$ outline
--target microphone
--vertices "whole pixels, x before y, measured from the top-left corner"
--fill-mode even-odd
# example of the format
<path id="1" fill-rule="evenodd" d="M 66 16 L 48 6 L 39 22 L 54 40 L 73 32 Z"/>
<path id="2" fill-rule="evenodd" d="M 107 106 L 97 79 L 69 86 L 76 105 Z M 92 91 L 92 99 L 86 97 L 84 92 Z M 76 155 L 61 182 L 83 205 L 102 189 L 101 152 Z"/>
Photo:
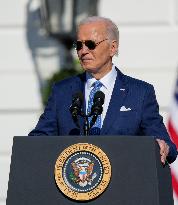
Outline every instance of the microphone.
<path id="1" fill-rule="evenodd" d="M 82 92 L 77 92 L 77 93 L 73 95 L 72 100 L 72 104 L 69 109 L 70 111 L 74 122 L 77 126 L 78 127 L 80 128 L 78 121 L 78 115 L 82 114 L 81 113 L 82 106 L 83 102 L 83 97 Z"/>
<path id="2" fill-rule="evenodd" d="M 105 96 L 103 92 L 101 91 L 97 91 L 94 96 L 93 103 L 93 105 L 91 109 L 91 114 L 89 115 L 93 115 L 90 125 L 90 128 L 94 125 L 97 119 L 98 115 L 101 115 L 103 111 L 103 107 L 102 106 L 104 103 Z"/>

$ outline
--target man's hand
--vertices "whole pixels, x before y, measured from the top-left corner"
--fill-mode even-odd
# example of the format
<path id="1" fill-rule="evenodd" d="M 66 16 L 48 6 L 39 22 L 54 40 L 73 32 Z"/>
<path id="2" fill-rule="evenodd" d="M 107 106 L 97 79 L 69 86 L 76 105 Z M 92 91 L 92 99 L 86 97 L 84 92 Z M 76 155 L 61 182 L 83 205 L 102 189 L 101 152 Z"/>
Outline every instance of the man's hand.
<path id="1" fill-rule="evenodd" d="M 164 165 L 165 164 L 167 156 L 168 156 L 169 151 L 169 147 L 165 141 L 164 140 L 156 139 L 158 143 L 160 148 L 161 161 Z"/>

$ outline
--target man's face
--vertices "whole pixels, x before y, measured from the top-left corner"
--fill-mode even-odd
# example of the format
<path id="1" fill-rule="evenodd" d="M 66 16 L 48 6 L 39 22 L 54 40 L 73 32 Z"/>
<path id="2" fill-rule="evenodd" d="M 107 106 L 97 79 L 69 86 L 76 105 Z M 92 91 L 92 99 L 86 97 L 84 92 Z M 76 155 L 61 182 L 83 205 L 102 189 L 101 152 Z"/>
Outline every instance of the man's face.
<path id="1" fill-rule="evenodd" d="M 77 36 L 77 40 L 80 41 L 92 40 L 96 43 L 103 41 L 99 45 L 98 44 L 94 50 L 89 49 L 84 43 L 81 49 L 77 51 L 78 56 L 82 67 L 83 67 L 83 69 L 95 75 L 95 74 L 99 74 L 101 76 L 105 75 L 110 69 L 111 71 L 112 63 L 112 58 L 116 51 L 115 41 L 109 41 L 108 37 L 106 33 L 106 28 L 104 23 L 100 22 L 91 22 L 93 23 L 88 23 L 80 26 L 78 30 Z"/>

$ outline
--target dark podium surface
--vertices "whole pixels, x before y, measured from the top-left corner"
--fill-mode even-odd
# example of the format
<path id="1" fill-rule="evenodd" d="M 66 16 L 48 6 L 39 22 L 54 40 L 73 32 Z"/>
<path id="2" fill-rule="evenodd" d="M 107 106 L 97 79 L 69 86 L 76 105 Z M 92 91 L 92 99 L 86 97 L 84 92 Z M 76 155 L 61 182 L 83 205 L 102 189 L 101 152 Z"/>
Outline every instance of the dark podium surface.
<path id="1" fill-rule="evenodd" d="M 161 164 L 160 159 L 159 148 L 153 137 L 139 136 L 90 136 L 86 137 L 82 136 L 61 136 L 57 137 L 51 136 L 41 136 L 29 137 L 26 136 L 22 137 L 14 137 L 11 161 L 7 198 L 6 205 L 72 205 L 76 204 L 103 205 L 173 205 L 173 199 L 170 169 L 168 165 L 164 166 Z M 105 192 L 97 198 L 91 201 L 83 202 L 72 201 L 64 196 L 60 191 L 56 185 L 54 177 L 54 169 L 56 161 L 61 152 L 69 146 L 76 143 L 84 143 L 82 142 L 94 144 L 103 150 L 109 158 L 112 168 L 112 174 L 110 183 Z"/>

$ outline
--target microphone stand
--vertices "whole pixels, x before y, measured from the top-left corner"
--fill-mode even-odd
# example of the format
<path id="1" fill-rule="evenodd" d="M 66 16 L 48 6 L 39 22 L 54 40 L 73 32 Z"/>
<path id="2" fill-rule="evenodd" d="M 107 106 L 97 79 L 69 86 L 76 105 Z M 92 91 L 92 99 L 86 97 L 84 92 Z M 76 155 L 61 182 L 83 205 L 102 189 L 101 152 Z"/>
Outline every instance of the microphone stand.
<path id="1" fill-rule="evenodd" d="M 80 116 L 84 118 L 84 127 L 83 125 L 84 136 L 88 136 L 89 134 L 89 132 L 92 127 L 95 123 L 95 121 L 93 124 L 92 120 L 89 125 L 89 121 L 88 118 L 92 116 L 94 116 L 90 113 L 91 114 L 87 115 L 83 112 L 81 112 Z M 97 114 L 96 119 L 98 116 Z"/>
<path id="2" fill-rule="evenodd" d="M 96 117 L 96 118 L 93 123 L 92 119 L 89 125 L 89 121 L 88 118 L 92 116 L 94 116 L 94 115 L 92 112 L 88 115 L 86 115 L 81 109 L 80 112 L 77 114 L 80 115 L 82 118 L 83 116 L 84 122 L 83 128 L 84 136 L 88 136 L 89 135 L 89 131 L 95 123 L 96 119 L 97 119 L 98 115 L 99 114 L 102 113 L 103 109 L 102 107 L 101 107 L 98 114 L 95 115 Z M 80 130 L 80 127 L 78 123 L 77 122 L 76 120 L 75 123 Z"/>
<path id="3" fill-rule="evenodd" d="M 88 136 L 89 134 L 89 132 L 92 127 L 95 123 L 97 119 L 98 115 L 100 115 L 102 113 L 103 109 L 103 107 L 101 106 L 97 106 L 95 107 L 95 111 L 94 113 L 91 109 L 91 111 L 88 115 L 86 114 L 81 110 L 81 113 L 80 111 L 79 115 L 84 118 L 84 127 L 83 125 L 84 136 Z M 92 117 L 90 124 L 88 118 L 91 117 L 93 116 L 93 119 Z"/>
<path id="4" fill-rule="evenodd" d="M 84 119 L 84 126 L 83 127 L 84 135 L 87 136 L 89 135 L 89 124 L 88 117 L 90 116 L 86 115 L 83 111 L 80 116 L 82 116 Z"/>
<path id="5" fill-rule="evenodd" d="M 86 116 L 88 115 L 84 116 L 84 129 L 83 127 L 84 131 L 84 135 L 87 136 L 89 135 L 89 125 L 88 116 Z"/>

